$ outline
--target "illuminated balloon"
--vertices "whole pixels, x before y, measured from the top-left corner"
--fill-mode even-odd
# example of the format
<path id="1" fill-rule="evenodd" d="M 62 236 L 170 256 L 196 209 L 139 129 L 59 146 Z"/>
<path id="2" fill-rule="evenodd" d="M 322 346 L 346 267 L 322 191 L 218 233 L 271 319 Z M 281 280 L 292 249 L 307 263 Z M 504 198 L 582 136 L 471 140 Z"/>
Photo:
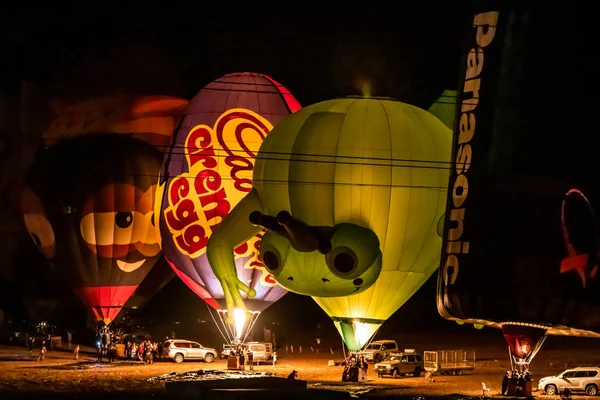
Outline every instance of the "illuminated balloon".
<path id="1" fill-rule="evenodd" d="M 389 99 L 347 98 L 323 102 L 304 108 L 278 124 L 261 146 L 254 172 L 254 187 L 215 230 L 209 241 L 208 255 L 212 268 L 230 294 L 228 308 L 241 306 L 240 289 L 244 290 L 244 282 L 234 274 L 232 248 L 263 228 L 268 230 L 261 242 L 261 254 L 267 269 L 281 285 L 291 291 L 312 296 L 332 319 L 350 350 L 358 350 L 373 336 L 382 323 L 412 296 L 436 269 L 439 262 L 441 239 L 437 234 L 438 221 L 444 212 L 451 138 L 451 131 L 432 114 L 418 108 Z"/>
<path id="2" fill-rule="evenodd" d="M 43 137 L 47 147 L 53 145 L 63 138 L 89 134 L 110 132 L 131 135 L 146 141 L 164 151 L 168 146 L 178 118 L 189 102 L 185 99 L 169 96 L 138 96 L 122 94 L 91 98 L 77 102 L 68 102 L 58 99 L 51 101 L 51 106 L 55 115 L 52 121 L 44 133 Z"/>
<path id="3" fill-rule="evenodd" d="M 589 93 L 597 92 L 600 82 L 594 68 L 583 62 L 576 67 L 579 76 L 586 77 L 584 85 L 574 85 L 562 72 L 572 66 L 567 62 L 578 54 L 564 34 L 570 31 L 562 22 L 570 19 L 552 13 L 516 11 L 485 6 L 475 12 L 469 24 L 470 49 L 463 66 L 463 82 L 454 140 L 453 164 L 448 195 L 445 240 L 438 278 L 437 306 L 443 318 L 501 329 L 510 350 L 512 364 L 522 369 L 528 368 L 547 335 L 600 337 L 600 241 L 597 214 L 600 209 L 600 195 L 597 139 L 589 130 L 598 122 L 595 103 L 589 101 Z M 522 49 L 535 49 L 535 54 L 524 54 Z M 577 30 L 577 38 L 587 38 L 586 34 Z M 590 44 L 583 40 L 579 44 L 584 48 Z M 557 62 L 555 54 L 562 54 L 561 62 Z M 579 20 L 576 26 L 587 26 Z M 569 98 L 569 102 L 555 101 Z"/>
<path id="4" fill-rule="evenodd" d="M 45 256 L 69 283 L 85 304 L 92 308 L 98 320 L 110 323 L 150 270 L 160 254 L 159 234 L 153 223 L 154 200 L 162 155 L 155 147 L 133 137 L 119 134 L 89 134 L 64 140 L 40 153 L 28 174 L 27 185 L 22 197 L 22 207 L 25 224 L 33 240 Z"/>
<path id="5" fill-rule="evenodd" d="M 165 159 L 159 205 L 160 228 L 165 256 L 178 276 L 198 295 L 216 310 L 223 310 L 226 298 L 219 281 L 210 268 L 206 254 L 208 239 L 213 230 L 230 211 L 252 189 L 252 174 L 255 156 L 263 140 L 281 119 L 300 108 L 299 104 L 285 88 L 268 76 L 254 73 L 232 73 L 224 76 L 210 83 L 195 96 L 175 135 L 173 143 Z M 253 312 L 253 318 L 246 321 L 245 330 L 251 325 L 259 313 L 285 294 L 286 290 L 277 284 L 259 259 L 259 241 L 262 234 L 258 231 L 236 244 L 235 263 L 237 274 L 250 289 L 253 299 L 244 296 L 246 308 Z M 234 331 L 231 336 L 240 336 Z"/>

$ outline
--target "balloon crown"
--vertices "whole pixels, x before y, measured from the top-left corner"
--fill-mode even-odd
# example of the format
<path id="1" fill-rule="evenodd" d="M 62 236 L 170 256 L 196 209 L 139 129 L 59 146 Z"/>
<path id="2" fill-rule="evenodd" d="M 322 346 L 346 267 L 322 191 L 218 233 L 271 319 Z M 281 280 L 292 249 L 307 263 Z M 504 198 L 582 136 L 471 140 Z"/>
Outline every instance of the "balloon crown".
<path id="1" fill-rule="evenodd" d="M 399 101 L 395 98 L 384 96 L 372 96 L 354 95 L 349 95 L 344 97 L 345 98 L 350 98 L 365 99 L 384 100 Z"/>

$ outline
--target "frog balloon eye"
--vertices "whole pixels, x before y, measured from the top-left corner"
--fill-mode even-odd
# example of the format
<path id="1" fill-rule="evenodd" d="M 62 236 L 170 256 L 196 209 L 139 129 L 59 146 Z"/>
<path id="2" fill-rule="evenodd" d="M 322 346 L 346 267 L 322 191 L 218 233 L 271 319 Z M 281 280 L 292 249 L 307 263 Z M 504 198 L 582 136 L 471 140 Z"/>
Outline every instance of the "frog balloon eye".
<path id="1" fill-rule="evenodd" d="M 336 275 L 341 276 L 339 277 L 350 275 L 352 274 L 358 265 L 358 259 L 355 252 L 351 248 L 344 246 L 337 246 L 330 254 L 328 258 L 328 262 L 330 270 Z"/>
<path id="2" fill-rule="evenodd" d="M 368 269 L 372 266 L 380 253 L 379 245 L 379 241 L 376 234 L 372 230 L 352 224 L 345 223 L 336 225 L 336 230 L 331 240 L 332 250 L 326 257 L 327 265 L 332 274 L 343 279 L 353 279 L 359 277 Z"/>
<path id="3" fill-rule="evenodd" d="M 260 253 L 262 261 L 269 272 L 275 276 L 281 273 L 286 260 L 289 248 L 289 243 L 285 238 L 267 231 L 261 240 L 260 249 Z"/>

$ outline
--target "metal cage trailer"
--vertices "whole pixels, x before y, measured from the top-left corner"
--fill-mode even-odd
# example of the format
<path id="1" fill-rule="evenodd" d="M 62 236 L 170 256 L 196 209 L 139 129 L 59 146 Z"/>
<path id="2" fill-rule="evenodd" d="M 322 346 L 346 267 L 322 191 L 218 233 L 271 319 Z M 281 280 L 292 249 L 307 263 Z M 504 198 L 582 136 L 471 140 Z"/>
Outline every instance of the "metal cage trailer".
<path id="1" fill-rule="evenodd" d="M 475 351 L 453 350 L 439 350 L 435 351 L 424 351 L 424 367 L 426 371 L 433 373 L 438 373 L 446 375 L 462 375 L 464 371 L 475 370 Z"/>

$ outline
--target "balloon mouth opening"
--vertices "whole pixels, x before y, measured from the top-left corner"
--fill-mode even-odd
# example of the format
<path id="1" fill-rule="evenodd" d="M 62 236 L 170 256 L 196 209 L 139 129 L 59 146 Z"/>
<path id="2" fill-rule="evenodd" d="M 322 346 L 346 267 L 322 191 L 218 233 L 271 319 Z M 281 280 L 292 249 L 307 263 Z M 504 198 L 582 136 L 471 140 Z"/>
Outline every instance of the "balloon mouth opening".
<path id="1" fill-rule="evenodd" d="M 239 308 L 235 308 L 233 312 L 233 317 L 235 329 L 235 338 L 239 340 L 240 338 L 241 340 L 246 320 L 246 315 L 245 311 Z"/>

